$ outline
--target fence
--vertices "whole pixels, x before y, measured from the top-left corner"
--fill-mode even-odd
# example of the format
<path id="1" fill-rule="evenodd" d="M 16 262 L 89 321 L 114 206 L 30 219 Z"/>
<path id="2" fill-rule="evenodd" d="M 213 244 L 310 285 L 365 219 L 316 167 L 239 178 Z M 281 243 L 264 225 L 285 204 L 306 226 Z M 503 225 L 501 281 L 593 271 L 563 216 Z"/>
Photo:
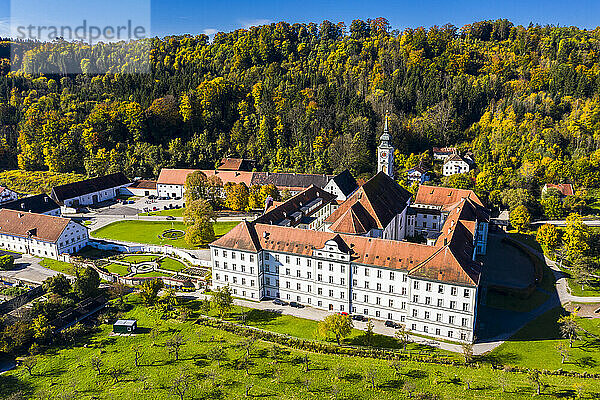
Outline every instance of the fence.
<path id="1" fill-rule="evenodd" d="M 43 294 L 44 290 L 42 286 L 37 286 L 25 293 L 0 304 L 0 315 L 6 314 L 20 307 Z"/>

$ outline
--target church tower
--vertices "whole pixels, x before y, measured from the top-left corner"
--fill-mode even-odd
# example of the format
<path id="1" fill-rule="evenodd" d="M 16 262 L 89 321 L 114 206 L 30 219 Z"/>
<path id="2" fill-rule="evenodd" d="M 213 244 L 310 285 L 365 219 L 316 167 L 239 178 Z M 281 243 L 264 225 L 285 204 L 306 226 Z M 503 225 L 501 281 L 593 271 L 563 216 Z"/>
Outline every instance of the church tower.
<path id="1" fill-rule="evenodd" d="M 386 111 L 384 128 L 384 132 L 380 138 L 380 143 L 377 149 L 378 165 L 378 172 L 382 171 L 392 178 L 394 177 L 394 149 L 391 144 L 391 139 L 388 130 L 388 115 Z"/>

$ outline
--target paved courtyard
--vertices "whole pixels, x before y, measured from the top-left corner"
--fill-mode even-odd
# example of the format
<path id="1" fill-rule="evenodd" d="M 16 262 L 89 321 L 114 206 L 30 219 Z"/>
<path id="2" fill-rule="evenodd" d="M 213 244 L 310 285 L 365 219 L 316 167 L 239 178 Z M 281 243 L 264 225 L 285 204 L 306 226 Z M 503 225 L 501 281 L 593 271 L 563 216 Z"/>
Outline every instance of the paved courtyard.
<path id="1" fill-rule="evenodd" d="M 10 281 L 21 281 L 32 284 L 40 284 L 49 277 L 57 275 L 59 273 L 39 265 L 41 259 L 29 255 L 21 254 L 17 254 L 15 261 L 15 269 L 8 271 L 0 271 L 0 277 Z M 4 254 L 7 252 L 0 251 L 0 253 Z M 14 252 L 9 254 L 15 256 Z"/>

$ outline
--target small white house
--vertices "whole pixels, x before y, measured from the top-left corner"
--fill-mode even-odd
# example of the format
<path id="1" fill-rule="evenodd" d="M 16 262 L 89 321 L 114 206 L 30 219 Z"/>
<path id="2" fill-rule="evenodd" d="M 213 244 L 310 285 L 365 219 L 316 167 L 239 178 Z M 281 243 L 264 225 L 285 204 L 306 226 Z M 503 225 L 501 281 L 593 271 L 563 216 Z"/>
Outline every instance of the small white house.
<path id="1" fill-rule="evenodd" d="M 130 186 L 123 188 L 120 192 L 125 195 L 132 196 L 146 197 L 151 195 L 158 196 L 157 186 L 157 182 L 152 180 L 144 180 L 140 179 L 133 182 Z"/>
<path id="2" fill-rule="evenodd" d="M 470 168 L 470 164 L 462 157 L 457 154 L 453 154 L 447 158 L 444 162 L 442 170 L 443 176 L 450 176 L 456 174 L 465 173 L 469 172 Z"/>
<path id="3" fill-rule="evenodd" d="M 85 226 L 66 218 L 52 216 L 5 209 L 0 209 L 0 249 L 55 259 L 58 259 L 61 254 L 68 253 L 74 253 L 86 246 L 89 240 L 88 230 Z"/>
<path id="4" fill-rule="evenodd" d="M 2 186 L 0 186 L 0 204 L 1 204 L 15 200 L 18 198 L 18 193 L 7 188 Z"/>

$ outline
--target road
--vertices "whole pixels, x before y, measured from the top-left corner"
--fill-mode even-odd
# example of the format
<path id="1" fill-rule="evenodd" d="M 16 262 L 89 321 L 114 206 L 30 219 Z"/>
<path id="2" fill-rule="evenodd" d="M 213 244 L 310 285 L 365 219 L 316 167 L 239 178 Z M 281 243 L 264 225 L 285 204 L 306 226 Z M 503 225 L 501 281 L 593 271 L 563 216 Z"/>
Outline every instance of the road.
<path id="1" fill-rule="evenodd" d="M 39 263 L 42 259 L 21 253 L 15 261 L 15 267 L 13 270 L 5 271 L 0 271 L 0 276 L 10 281 L 16 280 L 31 284 L 40 284 L 49 277 L 57 275 L 59 273 L 50 269 L 41 266 Z"/>

